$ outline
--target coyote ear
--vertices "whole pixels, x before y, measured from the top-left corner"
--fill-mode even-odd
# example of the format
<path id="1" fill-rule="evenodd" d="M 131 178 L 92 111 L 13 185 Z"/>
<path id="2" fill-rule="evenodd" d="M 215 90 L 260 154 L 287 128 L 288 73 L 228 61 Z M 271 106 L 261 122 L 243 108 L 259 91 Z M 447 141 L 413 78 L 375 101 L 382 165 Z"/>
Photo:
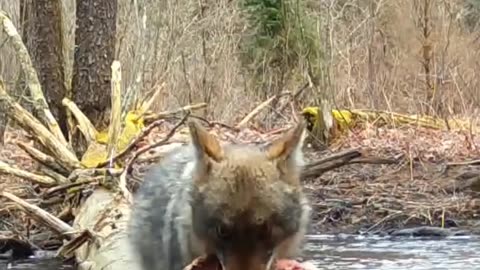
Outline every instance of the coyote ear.
<path id="1" fill-rule="evenodd" d="M 198 153 L 202 158 L 206 156 L 218 162 L 222 160 L 224 156 L 223 150 L 218 140 L 200 125 L 197 121 L 193 120 L 189 120 L 188 125 L 191 134 L 192 142 Z"/>
<path id="2" fill-rule="evenodd" d="M 305 123 L 306 122 L 302 121 L 293 128 L 288 131 L 287 133 L 273 141 L 271 144 L 266 147 L 266 154 L 268 159 L 271 160 L 279 159 L 284 161 L 291 160 L 296 160 L 298 151 L 300 151 L 304 141 L 306 133 L 305 132 Z"/>

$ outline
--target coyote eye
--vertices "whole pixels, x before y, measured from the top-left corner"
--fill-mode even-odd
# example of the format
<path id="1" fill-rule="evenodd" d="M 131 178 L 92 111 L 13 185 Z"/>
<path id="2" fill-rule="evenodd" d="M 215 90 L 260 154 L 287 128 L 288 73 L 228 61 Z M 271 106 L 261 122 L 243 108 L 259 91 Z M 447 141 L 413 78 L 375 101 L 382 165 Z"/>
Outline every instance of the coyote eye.
<path id="1" fill-rule="evenodd" d="M 215 227 L 215 232 L 218 238 L 223 239 L 228 237 L 229 235 L 228 228 L 225 226 L 221 224 Z"/>

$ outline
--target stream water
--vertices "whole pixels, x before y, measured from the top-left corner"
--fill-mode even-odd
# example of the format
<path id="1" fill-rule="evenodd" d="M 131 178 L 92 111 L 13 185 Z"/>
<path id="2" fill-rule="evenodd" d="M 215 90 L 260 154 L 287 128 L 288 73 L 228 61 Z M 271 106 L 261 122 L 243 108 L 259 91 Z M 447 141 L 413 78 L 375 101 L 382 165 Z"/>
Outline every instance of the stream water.
<path id="1" fill-rule="evenodd" d="M 369 236 L 347 235 L 342 236 L 316 235 L 309 237 L 309 241 L 306 247 L 306 259 L 310 259 L 320 269 L 350 270 L 354 269 L 417 270 L 429 270 L 480 269 L 480 238 L 465 236 L 459 236 L 439 239 L 431 238 L 410 238 L 406 237 L 390 238 Z"/>
<path id="2" fill-rule="evenodd" d="M 428 238 L 390 238 L 370 236 L 346 235 L 313 235 L 308 237 L 308 243 L 305 248 L 305 259 L 310 261 L 320 269 L 331 269 L 340 270 L 361 269 L 378 270 L 383 269 L 394 270 L 398 269 L 419 270 L 431 270 L 480 269 L 480 238 L 461 236 L 440 239 Z M 72 267 L 56 260 L 45 259 L 48 255 L 41 259 L 30 259 L 8 263 L 0 261 L 0 270 L 13 269 L 50 270 L 74 270 Z"/>

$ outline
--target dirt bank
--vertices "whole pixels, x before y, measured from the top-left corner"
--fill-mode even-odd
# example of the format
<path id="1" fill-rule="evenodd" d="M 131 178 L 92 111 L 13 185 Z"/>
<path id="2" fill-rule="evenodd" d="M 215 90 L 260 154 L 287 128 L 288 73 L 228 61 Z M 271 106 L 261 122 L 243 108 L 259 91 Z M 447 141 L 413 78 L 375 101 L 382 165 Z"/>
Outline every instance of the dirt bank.
<path id="1" fill-rule="evenodd" d="M 393 157 L 399 161 L 393 164 L 352 164 L 329 171 L 314 179 L 305 180 L 306 189 L 310 193 L 314 210 L 314 230 L 329 233 L 356 233 L 360 232 L 383 233 L 404 228 L 420 226 L 428 226 L 465 229 L 474 233 L 480 232 L 478 220 L 480 212 L 480 197 L 477 192 L 480 191 L 480 138 L 467 134 L 418 128 L 405 128 L 401 129 L 383 128 L 373 129 L 363 128 L 355 130 L 347 137 L 337 142 L 328 152 L 337 152 L 343 149 L 354 148 L 360 149 L 365 156 L 386 158 Z M 312 157 L 328 153 L 313 153 Z"/>

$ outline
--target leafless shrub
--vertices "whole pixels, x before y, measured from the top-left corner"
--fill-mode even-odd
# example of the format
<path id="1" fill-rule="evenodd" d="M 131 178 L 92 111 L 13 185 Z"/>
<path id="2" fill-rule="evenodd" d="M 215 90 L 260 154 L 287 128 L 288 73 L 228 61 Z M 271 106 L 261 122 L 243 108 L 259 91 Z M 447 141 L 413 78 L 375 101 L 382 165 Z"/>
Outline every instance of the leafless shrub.
<path id="1" fill-rule="evenodd" d="M 428 42 L 422 36 L 422 18 L 418 8 L 428 0 L 325 0 L 319 1 L 307 0 L 308 15 L 316 22 L 315 28 L 324 54 L 316 91 L 307 91 L 300 100 L 300 105 L 312 104 L 320 95 L 329 96 L 338 107 L 371 107 L 408 113 L 437 112 L 441 103 L 442 115 L 471 114 L 480 106 L 479 51 L 478 33 L 471 28 L 478 29 L 478 24 L 473 23 L 475 17 L 468 5 L 470 0 L 430 0 Z M 218 0 L 177 0 L 120 0 L 116 57 L 121 61 L 124 75 L 124 90 L 126 94 L 141 97 L 153 91 L 161 91 L 154 108 L 158 110 L 172 108 L 195 102 L 207 102 L 212 105 L 204 112 L 206 116 L 228 121 L 238 119 L 261 102 L 264 97 L 247 86 L 248 79 L 242 69 L 238 54 L 239 43 L 245 34 L 245 18 L 236 1 Z M 66 75 L 70 79 L 74 45 L 74 0 L 64 1 L 67 52 Z M 0 74 L 8 84 L 14 85 L 18 77 L 18 66 L 9 48 L 2 46 L 0 53 Z M 18 1 L 0 0 L 0 7 L 8 12 L 16 24 L 20 24 L 20 17 Z M 299 74 L 299 79 L 285 86 L 285 90 L 295 91 L 305 84 L 305 74 Z M 429 54 L 429 75 L 425 74 L 425 48 Z M 432 92 L 426 97 L 426 77 Z M 0 45 L 4 43 L 6 37 L 0 34 Z"/>

